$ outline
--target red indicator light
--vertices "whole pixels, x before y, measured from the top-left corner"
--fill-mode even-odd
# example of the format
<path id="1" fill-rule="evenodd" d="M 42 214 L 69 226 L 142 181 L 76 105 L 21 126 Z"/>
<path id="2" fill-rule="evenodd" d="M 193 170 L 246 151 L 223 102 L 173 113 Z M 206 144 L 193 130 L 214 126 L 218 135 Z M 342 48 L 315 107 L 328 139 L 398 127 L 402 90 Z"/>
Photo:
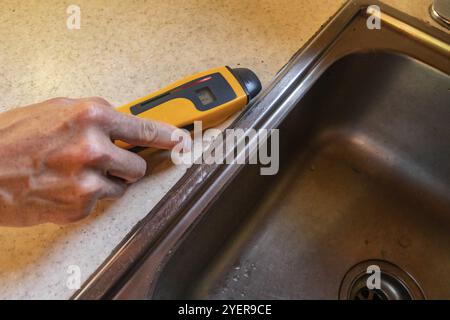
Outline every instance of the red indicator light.
<path id="1" fill-rule="evenodd" d="M 191 87 L 200 83 L 203 83 L 208 81 L 212 79 L 212 76 L 208 76 L 204 78 L 202 78 L 200 79 L 191 83 L 187 84 L 183 86 L 182 86 L 174 91 L 172 92 L 177 92 L 184 89 Z"/>

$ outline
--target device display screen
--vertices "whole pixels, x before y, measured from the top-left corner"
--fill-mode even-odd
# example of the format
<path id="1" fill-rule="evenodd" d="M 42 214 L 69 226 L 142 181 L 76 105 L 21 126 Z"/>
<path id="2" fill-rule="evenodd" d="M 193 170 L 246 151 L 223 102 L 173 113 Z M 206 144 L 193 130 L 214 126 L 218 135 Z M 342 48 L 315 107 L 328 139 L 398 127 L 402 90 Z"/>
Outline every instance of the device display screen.
<path id="1" fill-rule="evenodd" d="M 205 87 L 195 91 L 199 99 L 203 105 L 207 105 L 215 101 L 216 100 L 212 92 L 208 87 Z"/>

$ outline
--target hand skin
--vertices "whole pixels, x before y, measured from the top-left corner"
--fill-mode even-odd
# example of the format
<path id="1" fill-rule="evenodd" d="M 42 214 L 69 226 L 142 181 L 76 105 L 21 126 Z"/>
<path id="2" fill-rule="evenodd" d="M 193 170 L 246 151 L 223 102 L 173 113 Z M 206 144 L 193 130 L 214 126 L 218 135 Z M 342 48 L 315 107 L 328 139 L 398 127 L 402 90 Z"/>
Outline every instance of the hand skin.
<path id="1" fill-rule="evenodd" d="M 0 114 L 0 226 L 29 226 L 49 222 L 60 224 L 65 224 L 82 219 L 90 213 L 99 199 L 120 197 L 128 185 L 143 177 L 146 171 L 146 162 L 138 155 L 118 147 L 112 142 L 117 139 L 136 146 L 149 146 L 169 150 L 179 142 L 171 140 L 171 135 L 176 128 L 164 123 L 146 120 L 117 112 L 107 101 L 95 97 L 83 99 L 58 98 L 5 112 Z"/>

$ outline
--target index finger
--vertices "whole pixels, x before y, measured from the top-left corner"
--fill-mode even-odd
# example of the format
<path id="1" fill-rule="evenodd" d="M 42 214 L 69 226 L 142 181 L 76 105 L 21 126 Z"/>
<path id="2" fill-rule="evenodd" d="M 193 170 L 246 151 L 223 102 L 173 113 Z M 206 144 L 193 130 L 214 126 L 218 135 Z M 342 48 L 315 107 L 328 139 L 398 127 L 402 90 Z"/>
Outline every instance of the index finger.
<path id="1" fill-rule="evenodd" d="M 171 149 L 181 141 L 171 139 L 172 135 L 178 128 L 165 123 L 153 120 L 145 119 L 134 116 L 121 113 L 115 110 L 113 113 L 111 126 L 110 137 L 115 140 L 120 140 L 135 146 L 149 147 L 153 147 L 161 149 Z"/>

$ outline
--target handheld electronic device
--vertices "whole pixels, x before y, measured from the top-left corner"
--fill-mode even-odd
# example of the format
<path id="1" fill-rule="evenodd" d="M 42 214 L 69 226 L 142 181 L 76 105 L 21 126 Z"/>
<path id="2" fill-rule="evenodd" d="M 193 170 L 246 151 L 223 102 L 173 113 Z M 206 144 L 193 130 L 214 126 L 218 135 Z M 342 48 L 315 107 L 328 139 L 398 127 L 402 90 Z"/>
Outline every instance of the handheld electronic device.
<path id="1" fill-rule="evenodd" d="M 165 122 L 180 128 L 192 130 L 194 121 L 201 121 L 204 129 L 215 126 L 246 106 L 261 90 L 261 84 L 258 78 L 251 70 L 244 68 L 232 68 L 226 66 L 212 69 L 189 76 L 153 93 L 117 108 L 118 111 L 144 118 Z M 119 146 L 129 149 L 130 145 L 117 141 Z"/>

